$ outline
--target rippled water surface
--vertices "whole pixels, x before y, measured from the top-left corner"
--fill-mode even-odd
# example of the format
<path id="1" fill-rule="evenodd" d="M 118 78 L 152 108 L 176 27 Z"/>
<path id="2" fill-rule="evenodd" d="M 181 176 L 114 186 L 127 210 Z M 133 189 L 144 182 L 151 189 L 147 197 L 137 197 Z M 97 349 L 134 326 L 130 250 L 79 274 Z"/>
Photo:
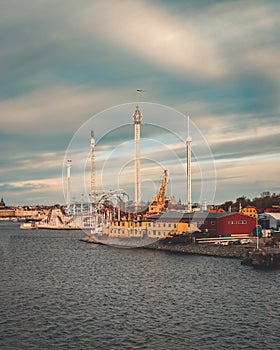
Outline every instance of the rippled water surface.
<path id="1" fill-rule="evenodd" d="M 1 266 L 0 283 L 0 349 L 194 349 L 280 349 L 280 304 L 279 300 L 280 280 L 280 271 L 258 271 L 246 266 L 241 266 L 239 260 L 187 255 L 140 249 L 119 249 L 100 245 L 96 246 L 79 241 L 83 234 L 78 231 L 73 232 L 38 230 L 20 231 L 18 224 L 0 222 L 0 260 Z"/>

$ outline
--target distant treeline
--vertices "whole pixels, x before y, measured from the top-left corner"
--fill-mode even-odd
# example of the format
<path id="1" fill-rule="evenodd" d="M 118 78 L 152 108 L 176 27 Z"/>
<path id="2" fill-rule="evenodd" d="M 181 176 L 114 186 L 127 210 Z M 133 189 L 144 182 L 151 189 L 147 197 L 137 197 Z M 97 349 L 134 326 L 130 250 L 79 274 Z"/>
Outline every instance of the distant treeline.
<path id="1" fill-rule="evenodd" d="M 258 212 L 264 212 L 266 209 L 271 208 L 275 208 L 275 209 L 280 207 L 280 194 L 273 193 L 272 195 L 268 192 L 263 192 L 260 197 L 257 197 L 253 199 L 248 198 L 244 196 L 238 198 L 237 197 L 235 201 L 227 201 L 220 205 L 220 207 L 224 209 L 225 211 L 229 211 L 231 208 L 231 211 L 238 211 L 241 205 L 242 208 L 249 206 L 253 206 L 257 208 Z"/>

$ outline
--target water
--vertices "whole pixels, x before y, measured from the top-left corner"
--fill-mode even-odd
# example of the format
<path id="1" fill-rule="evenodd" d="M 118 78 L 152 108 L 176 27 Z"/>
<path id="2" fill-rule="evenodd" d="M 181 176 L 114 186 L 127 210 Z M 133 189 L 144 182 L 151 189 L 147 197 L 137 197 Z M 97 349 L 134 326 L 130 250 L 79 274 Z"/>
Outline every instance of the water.
<path id="1" fill-rule="evenodd" d="M 258 271 L 246 266 L 241 266 L 239 260 L 187 255 L 141 249 L 123 249 L 87 244 L 78 240 L 83 236 L 81 232 L 51 231 L 42 230 L 20 231 L 18 224 L 0 222 L 1 281 L 0 292 L 0 349 L 160 349 L 279 349 L 280 339 L 279 331 L 280 311 L 279 295 L 280 283 L 280 271 Z"/>

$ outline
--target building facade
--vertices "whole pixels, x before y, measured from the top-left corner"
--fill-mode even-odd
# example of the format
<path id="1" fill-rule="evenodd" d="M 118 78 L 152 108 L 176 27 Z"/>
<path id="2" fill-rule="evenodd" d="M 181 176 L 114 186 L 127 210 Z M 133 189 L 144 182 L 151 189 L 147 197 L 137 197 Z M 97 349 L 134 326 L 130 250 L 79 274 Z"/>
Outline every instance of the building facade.
<path id="1" fill-rule="evenodd" d="M 263 229 L 269 229 L 276 230 L 276 231 L 280 230 L 280 213 L 264 213 L 259 215 L 259 223 Z"/>
<path id="2" fill-rule="evenodd" d="M 253 231 L 257 224 L 257 219 L 253 217 L 239 213 L 219 213 L 199 212 L 189 213 L 167 212 L 163 217 L 162 215 L 160 221 L 174 223 L 178 222 L 191 224 L 198 228 L 202 232 L 209 236 L 216 237 L 224 235 L 253 235 Z"/>
<path id="3" fill-rule="evenodd" d="M 257 217 L 257 209 L 253 206 L 249 206 L 242 208 L 241 211 L 242 214 L 254 217 Z"/>

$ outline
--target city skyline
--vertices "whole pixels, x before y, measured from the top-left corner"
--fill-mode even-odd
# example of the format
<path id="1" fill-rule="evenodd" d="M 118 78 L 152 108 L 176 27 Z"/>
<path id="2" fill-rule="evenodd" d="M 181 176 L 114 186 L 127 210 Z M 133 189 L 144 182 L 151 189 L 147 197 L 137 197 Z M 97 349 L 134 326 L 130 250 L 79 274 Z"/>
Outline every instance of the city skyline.
<path id="1" fill-rule="evenodd" d="M 1 124 L 0 139 L 1 145 L 0 196 L 9 205 L 66 203 L 63 195 L 62 174 L 65 170 L 64 157 L 75 134 L 92 120 L 89 130 L 84 131 L 85 138 L 81 145 L 86 158 L 90 148 L 90 128 L 96 129 L 96 169 L 104 164 L 102 159 L 111 146 L 116 147 L 115 154 L 124 150 L 119 146 L 126 141 L 129 148 L 133 142 L 133 114 L 135 107 L 136 89 L 144 89 L 145 93 L 141 94 L 140 108 L 143 113 L 143 136 L 146 140 L 141 152 L 150 151 L 153 162 L 146 162 L 146 170 L 151 170 L 150 186 L 145 201 L 160 182 L 162 158 L 158 158 L 162 146 L 171 150 L 166 161 L 171 166 L 172 186 L 171 194 L 186 203 L 186 186 L 182 189 L 184 180 L 183 163 L 185 147 L 183 137 L 187 138 L 187 129 L 183 130 L 180 140 L 173 137 L 181 126 L 179 122 L 174 131 L 173 119 L 166 114 L 162 120 L 149 106 L 165 106 L 185 116 L 189 116 L 211 150 L 216 171 L 215 204 L 244 195 L 253 198 L 265 191 L 280 193 L 279 179 L 280 73 L 279 67 L 280 49 L 279 3 L 275 1 L 164 1 L 110 1 L 78 2 L 72 1 L 44 1 L 37 3 L 30 1 L 2 1 L 0 16 L 0 69 L 1 77 L 0 98 Z M 116 106 L 124 106 L 125 115 L 114 121 L 114 116 L 103 112 L 107 110 L 116 111 Z M 194 163 L 194 202 L 199 201 L 199 192 L 195 187 L 200 181 Z M 132 178 L 129 168 L 127 175 L 120 178 L 122 184 Z M 180 171 L 175 166 L 174 151 L 178 155 Z M 128 188 L 130 198 L 134 196 L 132 182 Z M 102 121 L 98 120 L 98 114 L 107 116 Z M 80 196 L 82 192 L 79 187 L 74 196 Z M 75 178 L 75 162 L 73 161 L 73 182 Z M 152 167 L 155 160 L 160 163 L 157 168 Z M 109 187 L 109 180 L 103 185 Z"/>

